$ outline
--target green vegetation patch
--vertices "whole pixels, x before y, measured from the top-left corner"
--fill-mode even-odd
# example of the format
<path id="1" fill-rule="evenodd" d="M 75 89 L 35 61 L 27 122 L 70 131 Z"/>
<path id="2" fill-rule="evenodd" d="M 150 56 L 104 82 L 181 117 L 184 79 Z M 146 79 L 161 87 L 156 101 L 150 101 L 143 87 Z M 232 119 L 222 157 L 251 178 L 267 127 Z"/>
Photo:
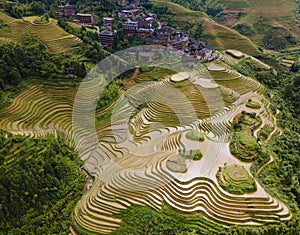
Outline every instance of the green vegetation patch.
<path id="1" fill-rule="evenodd" d="M 249 162 L 253 161 L 255 157 L 260 154 L 261 148 L 256 139 L 253 135 L 253 131 L 260 126 L 262 122 L 261 118 L 254 113 L 248 113 L 244 111 L 236 116 L 233 122 L 233 129 L 234 131 L 230 145 L 230 150 L 233 155 L 242 161 Z"/>
<path id="2" fill-rule="evenodd" d="M 250 127 L 251 126 L 255 126 L 261 123 L 261 120 L 259 116 L 257 116 L 257 118 L 255 113 L 249 113 L 246 115 L 241 115 L 240 120 L 239 120 L 242 124 L 246 124 L 245 125 Z"/>
<path id="3" fill-rule="evenodd" d="M 228 8 L 234 9 L 249 8 L 251 6 L 247 0 L 226 0 L 225 2 L 224 0 L 225 7 Z"/>
<path id="4" fill-rule="evenodd" d="M 198 150 L 191 150 L 188 152 L 187 153 L 185 149 L 179 149 L 179 154 L 182 158 L 195 160 L 196 161 L 201 160 L 201 159 L 203 155 L 201 151 L 202 150 L 196 149 Z"/>
<path id="5" fill-rule="evenodd" d="M 239 132 L 238 131 L 238 136 L 237 136 L 241 144 L 249 150 L 256 150 L 260 147 L 259 146 L 256 140 L 253 135 L 251 135 L 248 131 L 244 130 Z"/>
<path id="6" fill-rule="evenodd" d="M 20 136 L 13 136 L 3 131 L 0 131 L 0 226 L 1 234 L 69 234 L 70 215 L 77 201 L 82 195 L 82 191 L 84 184 L 84 178 L 83 174 L 80 170 L 81 162 L 74 154 L 72 150 L 65 145 L 63 137 L 56 139 L 50 135 L 43 138 L 31 139 Z"/>
<path id="7" fill-rule="evenodd" d="M 246 107 L 254 109 L 260 109 L 261 107 L 260 103 L 256 102 L 257 101 L 248 100 L 247 104 L 246 102 Z"/>
<path id="8" fill-rule="evenodd" d="M 122 219 L 121 227 L 115 231 L 110 234 L 113 235 L 121 235 L 144 234 L 150 235 L 165 234 L 171 235 L 180 234 L 218 234 L 226 229 L 223 227 L 207 220 L 200 215 L 184 215 L 176 212 L 171 209 L 162 209 L 158 211 L 151 208 L 138 205 L 133 205 L 115 215 L 117 217 Z"/>
<path id="9" fill-rule="evenodd" d="M 256 184 L 254 180 L 249 174 L 247 170 L 242 166 L 234 165 L 229 165 L 231 166 L 220 167 L 219 170 L 216 175 L 219 185 L 225 190 L 230 193 L 235 194 L 239 194 L 239 195 L 256 191 L 257 189 Z"/>
<path id="10" fill-rule="evenodd" d="M 101 94 L 98 101 L 96 109 L 97 111 L 106 107 L 112 103 L 112 102 L 116 101 L 119 97 L 120 96 L 118 88 L 117 83 L 114 81 L 105 88 Z"/>
<path id="11" fill-rule="evenodd" d="M 204 141 L 205 139 L 204 135 L 199 132 L 200 131 L 191 130 L 186 133 L 186 138 L 191 140 L 200 141 Z"/>
<path id="12" fill-rule="evenodd" d="M 45 25 L 48 23 L 49 23 L 49 18 L 46 16 L 40 16 L 42 17 L 37 17 L 32 21 L 34 24 Z"/>
<path id="13" fill-rule="evenodd" d="M 231 28 L 237 31 L 242 34 L 247 36 L 252 35 L 256 32 L 255 31 L 252 25 L 250 25 L 246 23 L 239 23 L 235 25 Z"/>
<path id="14" fill-rule="evenodd" d="M 140 73 L 136 76 L 135 80 L 136 82 L 155 81 L 159 81 L 163 79 L 168 76 L 175 74 L 176 72 L 165 68 L 157 67 L 151 67 L 145 68 L 147 67 L 143 67 L 141 68 L 140 69 Z"/>
<path id="15" fill-rule="evenodd" d="M 272 127 L 265 125 L 258 133 L 258 137 L 260 141 L 264 141 L 267 140 L 271 133 L 274 129 L 274 127 Z"/>
<path id="16" fill-rule="evenodd" d="M 0 20 L 0 30 L 3 30 L 7 32 L 11 32 L 11 30 L 10 26 L 1 19 Z"/>

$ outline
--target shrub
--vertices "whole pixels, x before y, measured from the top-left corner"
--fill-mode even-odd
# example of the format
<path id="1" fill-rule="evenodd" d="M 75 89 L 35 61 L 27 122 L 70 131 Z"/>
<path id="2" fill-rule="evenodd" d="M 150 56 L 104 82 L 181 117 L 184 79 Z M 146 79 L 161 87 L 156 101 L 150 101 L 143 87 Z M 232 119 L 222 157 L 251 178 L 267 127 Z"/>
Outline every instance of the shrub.
<path id="1" fill-rule="evenodd" d="M 191 140 L 200 141 L 204 141 L 205 138 L 204 137 L 201 133 L 197 131 L 191 130 L 192 131 L 188 131 L 186 134 L 186 138 Z"/>

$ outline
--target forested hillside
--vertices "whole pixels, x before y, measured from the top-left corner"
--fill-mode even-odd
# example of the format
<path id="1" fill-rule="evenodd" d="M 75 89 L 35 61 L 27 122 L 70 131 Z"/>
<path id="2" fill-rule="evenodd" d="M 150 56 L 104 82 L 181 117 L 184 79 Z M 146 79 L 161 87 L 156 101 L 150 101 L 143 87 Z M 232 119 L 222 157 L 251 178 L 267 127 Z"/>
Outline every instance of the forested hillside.
<path id="1" fill-rule="evenodd" d="M 81 165 L 80 161 L 70 148 L 64 144 L 64 139 L 60 137 L 57 139 L 52 136 L 47 136 L 44 138 L 31 139 L 20 136 L 14 136 L 3 131 L 0 131 L 0 234 L 68 234 L 70 221 L 70 215 L 75 205 L 77 200 L 81 197 L 84 183 L 84 176 L 80 169 Z"/>

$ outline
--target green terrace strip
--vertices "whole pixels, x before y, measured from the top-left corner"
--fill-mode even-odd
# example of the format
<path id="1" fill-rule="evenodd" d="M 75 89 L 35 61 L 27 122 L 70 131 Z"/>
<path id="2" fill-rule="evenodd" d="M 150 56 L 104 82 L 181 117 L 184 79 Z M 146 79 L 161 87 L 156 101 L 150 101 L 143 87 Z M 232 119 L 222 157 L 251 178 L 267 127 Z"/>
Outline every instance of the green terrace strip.
<path id="1" fill-rule="evenodd" d="M 258 102 L 250 100 L 249 99 L 246 105 L 246 107 L 254 109 L 260 109 L 261 107 L 261 106 Z"/>

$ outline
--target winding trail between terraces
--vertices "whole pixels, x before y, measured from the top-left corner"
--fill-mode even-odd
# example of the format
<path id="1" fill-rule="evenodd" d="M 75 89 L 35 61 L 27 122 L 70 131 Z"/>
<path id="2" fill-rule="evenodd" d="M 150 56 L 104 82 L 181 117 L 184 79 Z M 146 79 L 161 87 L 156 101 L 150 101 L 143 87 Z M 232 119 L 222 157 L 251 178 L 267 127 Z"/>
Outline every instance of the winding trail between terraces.
<path id="1" fill-rule="evenodd" d="M 269 141 L 272 137 L 277 131 L 278 129 L 280 132 L 279 136 L 280 135 L 282 135 L 282 131 L 278 128 L 277 124 L 277 120 L 276 116 L 278 115 L 279 111 L 277 108 L 276 113 L 273 117 L 274 117 L 274 123 L 275 127 L 273 131 L 271 132 L 269 136 L 265 142 L 265 143 L 269 142 Z M 273 161 L 274 163 L 274 158 L 271 153 L 270 156 L 270 160 L 260 167 L 260 168 L 257 172 L 257 176 L 260 175 L 260 174 L 264 168 L 271 164 Z"/>

